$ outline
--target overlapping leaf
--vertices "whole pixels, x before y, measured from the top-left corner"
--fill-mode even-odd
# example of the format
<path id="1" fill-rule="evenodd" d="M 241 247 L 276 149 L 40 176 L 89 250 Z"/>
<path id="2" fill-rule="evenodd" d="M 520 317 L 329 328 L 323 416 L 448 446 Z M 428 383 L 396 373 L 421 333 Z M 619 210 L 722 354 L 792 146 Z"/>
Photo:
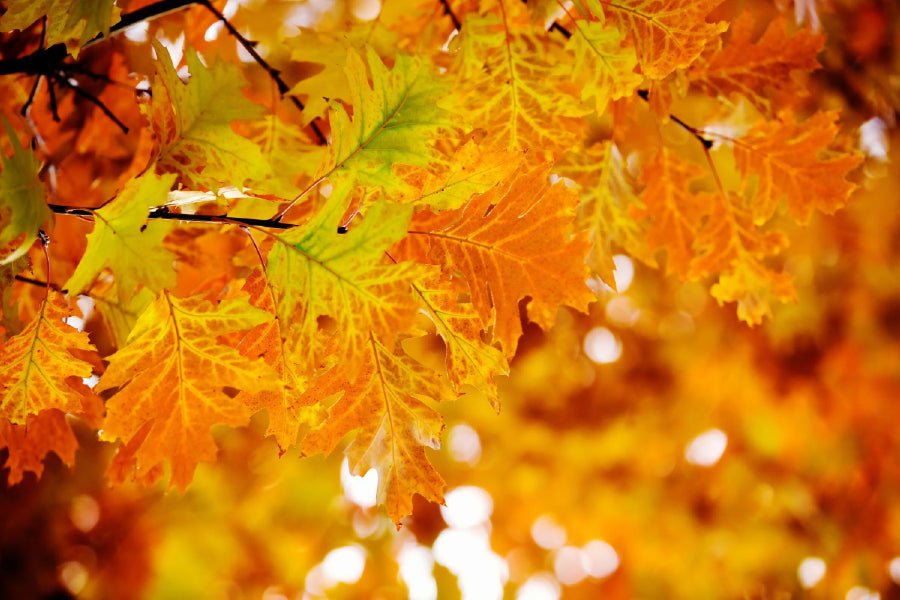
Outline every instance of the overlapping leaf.
<path id="1" fill-rule="evenodd" d="M 426 168 L 404 169 L 395 168 L 395 173 L 399 174 L 409 185 L 410 189 L 393 195 L 390 199 L 399 202 L 429 207 L 435 211 L 457 208 L 469 200 L 474 194 L 484 192 L 510 175 L 519 165 L 522 159 L 522 153 L 502 150 L 485 150 L 472 139 L 457 150 L 447 161 L 433 163 Z"/>
<path id="2" fill-rule="evenodd" d="M 485 16 L 467 15 L 461 35 L 460 48 L 455 68 L 457 79 L 454 91 L 458 94 L 462 109 L 472 124 L 489 132 L 488 142 L 497 147 L 512 150 L 528 149 L 534 154 L 559 154 L 572 145 L 583 130 L 584 125 L 580 118 L 587 112 L 578 101 L 579 89 L 555 65 L 566 60 L 562 42 L 531 26 L 522 4 L 511 0 L 501 0 L 491 4 L 494 12 Z"/>
<path id="3" fill-rule="evenodd" d="M 69 313 L 64 297 L 56 291 L 48 290 L 48 295 L 39 312 L 23 331 L 7 340 L 0 349 L 0 418 L 8 419 L 13 424 L 26 425 L 29 417 L 49 409 L 56 409 L 66 412 L 76 413 L 81 411 L 84 386 L 81 380 L 91 376 L 92 368 L 89 363 L 76 356 L 76 352 L 95 353 L 86 333 L 78 331 L 64 322 Z"/>
<path id="4" fill-rule="evenodd" d="M 235 133 L 231 128 L 232 121 L 260 119 L 265 112 L 263 108 L 244 97 L 240 89 L 242 77 L 237 66 L 219 62 L 210 68 L 203 65 L 195 52 L 189 47 L 184 54 L 192 77 L 187 83 L 182 82 L 168 52 L 161 43 L 154 41 L 153 46 L 157 56 L 155 63 L 158 75 L 154 78 L 152 99 L 145 111 L 160 145 L 156 164 L 160 170 L 178 173 L 183 183 L 191 187 L 216 190 L 222 185 L 242 185 L 246 182 L 261 182 L 272 172 L 259 148 L 249 140 Z"/>
<path id="5" fill-rule="evenodd" d="M 383 252 L 404 235 L 412 207 L 378 203 L 354 220 L 346 233 L 338 233 L 348 196 L 346 188 L 337 188 L 312 220 L 303 226 L 278 234 L 276 242 L 268 257 L 268 273 L 277 295 L 277 313 L 286 326 L 295 325 L 298 346 L 308 368 L 312 368 L 321 352 L 319 317 L 327 316 L 335 320 L 343 359 L 355 363 L 368 342 L 371 331 L 381 339 L 389 340 L 408 325 L 417 310 L 417 304 L 411 293 L 410 284 L 424 274 L 424 267 L 411 263 L 391 264 Z"/>
<path id="6" fill-rule="evenodd" d="M 439 106 L 437 102 L 448 86 L 432 74 L 421 61 L 403 54 L 398 54 L 393 69 L 388 71 L 372 48 L 368 48 L 367 61 L 373 78 L 370 86 L 365 64 L 355 50 L 350 50 L 347 59 L 346 73 L 350 86 L 353 119 L 341 105 L 334 103 L 331 119 L 333 138 L 330 154 L 321 171 L 333 179 L 349 177 L 365 184 L 378 184 L 389 190 L 396 188 L 401 182 L 392 176 L 391 167 L 395 164 L 426 166 L 431 155 L 430 144 L 440 128 L 451 124 L 450 115 Z"/>
<path id="7" fill-rule="evenodd" d="M 47 17 L 45 36 L 47 47 L 59 43 L 67 43 L 71 52 L 77 57 L 79 47 L 98 34 L 108 34 L 111 24 L 117 20 L 121 11 L 115 4 L 115 0 L 10 0 L 5 3 L 7 11 L 0 20 L 0 31 L 7 32 L 19 29 L 25 29 L 45 16 Z M 79 44 L 73 43 L 75 38 L 80 38 Z"/>
<path id="8" fill-rule="evenodd" d="M 808 94 L 805 80 L 797 75 L 809 72 L 819 67 L 816 56 L 824 47 L 824 36 L 805 29 L 792 36 L 787 35 L 785 18 L 779 18 L 771 22 L 759 40 L 753 42 L 753 19 L 749 12 L 732 24 L 728 42 L 709 56 L 694 63 L 688 72 L 690 82 L 708 94 L 728 97 L 732 94 L 744 95 L 759 111 L 767 114 L 771 112 L 771 102 L 767 94 L 773 92 L 798 97 Z"/>
<path id="9" fill-rule="evenodd" d="M 642 73 L 650 79 L 663 79 L 677 69 L 685 68 L 698 58 L 706 46 L 728 28 L 727 22 L 708 23 L 706 17 L 723 0 L 612 0 L 602 3 L 603 9 L 620 30 L 631 36 Z"/>
<path id="10" fill-rule="evenodd" d="M 776 254 L 787 245 L 787 238 L 781 233 L 760 231 L 754 226 L 749 212 L 739 206 L 740 199 L 735 196 L 725 197 L 719 194 L 714 199 L 705 225 L 698 235 L 696 243 L 699 253 L 691 265 L 690 277 L 699 277 L 714 273 L 720 274 L 718 283 L 712 287 L 711 293 L 720 302 L 738 302 L 737 314 L 739 318 L 752 325 L 760 323 L 764 316 L 771 314 L 768 300 L 773 297 L 784 302 L 793 299 L 795 294 L 791 278 L 788 274 L 776 272 L 765 265 L 762 259 Z"/>
<path id="11" fill-rule="evenodd" d="M 436 214 L 426 210 L 416 215 L 409 226 L 410 236 L 422 238 L 423 244 L 410 244 L 406 252 L 442 265 L 447 272 L 461 272 L 469 283 L 473 306 L 480 316 L 482 327 L 493 327 L 493 334 L 509 357 L 514 354 L 521 331 L 518 302 L 527 296 L 532 299 L 528 309 L 529 317 L 544 328 L 552 325 L 559 305 L 566 304 L 584 311 L 593 296 L 584 283 L 589 274 L 583 260 L 590 246 L 586 232 L 570 236 L 578 198 L 560 182 L 552 186 L 547 183 L 549 165 L 541 164 L 526 171 L 517 173 L 485 193 L 476 196 L 460 209 Z"/>
<path id="12" fill-rule="evenodd" d="M 575 29 L 565 48 L 573 53 L 573 61 L 563 63 L 559 68 L 568 74 L 582 89 L 581 96 L 583 100 L 593 99 L 593 106 L 598 114 L 604 111 L 609 101 L 630 96 L 643 81 L 643 77 L 635 72 L 637 59 L 634 48 L 625 43 L 625 34 L 616 28 L 596 21 L 578 20 L 575 24 Z"/>
<path id="13" fill-rule="evenodd" d="M 716 200 L 712 194 L 691 192 L 689 188 L 691 181 L 702 177 L 705 173 L 698 165 L 675 156 L 668 148 L 663 148 L 643 168 L 641 179 L 646 186 L 640 197 L 645 207 L 632 210 L 633 217 L 649 219 L 650 225 L 645 239 L 651 250 L 667 249 L 667 271 L 676 273 L 683 278 L 688 277 L 696 251 L 694 246 L 703 216 L 710 212 Z"/>
<path id="14" fill-rule="evenodd" d="M 386 506 L 389 517 L 396 523 L 412 512 L 412 496 L 418 494 L 433 502 L 442 502 L 444 482 L 426 458 L 424 447 L 439 448 L 443 422 L 439 414 L 421 399 L 442 400 L 451 398 L 452 394 L 446 384 L 433 372 L 418 364 L 405 354 L 398 344 L 393 352 L 371 335 L 357 358 L 363 361 L 363 368 L 354 374 L 340 364 L 321 375 L 306 394 L 303 403 L 309 405 L 320 403 L 337 394 L 342 394 L 330 409 L 326 421 L 307 435 L 302 446 L 305 453 L 330 453 L 347 433 L 357 430 L 356 437 L 346 451 L 353 474 L 363 475 L 370 467 L 378 471 L 378 500 Z"/>
<path id="15" fill-rule="evenodd" d="M 573 181 L 578 187 L 581 200 L 578 210 L 578 227 L 590 231 L 592 246 L 587 258 L 587 265 L 608 285 L 615 287 L 613 252 L 613 245 L 617 245 L 634 257 L 655 266 L 652 249 L 648 248 L 644 230 L 635 217 L 635 211 L 641 211 L 644 206 L 625 175 L 622 158 L 616 146 L 610 142 L 602 142 L 586 148 L 578 148 L 566 154 L 554 168 L 556 173 Z"/>
<path id="16" fill-rule="evenodd" d="M 166 203 L 168 192 L 174 182 L 174 174 L 158 178 L 152 172 L 129 181 L 114 200 L 93 212 L 95 218 L 94 230 L 87 236 L 88 246 L 75 271 L 65 285 L 71 294 L 78 294 L 89 288 L 99 273 L 105 268 L 110 268 L 116 277 L 118 296 L 123 303 L 128 303 L 140 287 L 145 286 L 154 292 L 174 288 L 176 281 L 176 274 L 173 268 L 175 255 L 163 247 L 163 239 L 172 228 L 172 224 L 161 221 L 147 222 L 148 210 Z"/>
<path id="17" fill-rule="evenodd" d="M 0 220 L 3 224 L 0 228 L 0 253 L 2 253 L 0 264 L 8 264 L 25 254 L 37 236 L 39 230 L 44 223 L 51 219 L 52 215 L 46 203 L 44 185 L 39 179 L 40 161 L 32 150 L 23 148 L 15 132 L 4 118 L 3 123 L 14 152 L 10 157 L 0 154 Z"/>
<path id="18" fill-rule="evenodd" d="M 171 484 L 183 490 L 191 480 L 198 462 L 215 460 L 216 448 L 210 430 L 213 425 L 222 424 L 235 426 L 247 424 L 250 410 L 226 390 L 279 389 L 278 378 L 269 366 L 261 360 L 249 360 L 232 347 L 217 341 L 217 336 L 233 331 L 247 330 L 272 319 L 272 315 L 250 305 L 246 297 L 229 298 L 216 304 L 197 297 L 178 299 L 164 291 L 140 316 L 125 346 L 108 358 L 109 364 L 96 389 L 100 391 L 119 389 L 107 403 L 107 415 L 103 425 L 104 439 L 129 442 L 147 426 L 145 441 L 134 452 L 135 466 L 145 472 L 169 461 L 172 469 Z"/>
<path id="19" fill-rule="evenodd" d="M 29 417 L 27 424 L 14 424 L 4 419 L 0 419 L 0 449 L 7 448 L 8 455 L 3 467 L 9 469 L 8 484 L 13 485 L 22 481 L 25 472 L 32 472 L 39 478 L 43 471 L 43 460 L 48 453 L 52 452 L 58 456 L 62 462 L 68 466 L 73 466 L 78 445 L 73 431 L 67 422 L 64 412 L 57 409 L 50 409 Z"/>
<path id="20" fill-rule="evenodd" d="M 415 293 L 419 296 L 424 310 L 433 322 L 446 347 L 445 362 L 449 378 L 458 393 L 464 385 L 471 385 L 482 391 L 496 409 L 500 407 L 497 386 L 493 379 L 495 375 L 508 375 L 509 365 L 503 353 L 483 341 L 481 337 L 481 321 L 477 312 L 470 302 L 460 302 L 460 296 L 468 287 L 448 278 L 435 278 L 413 285 Z"/>
<path id="21" fill-rule="evenodd" d="M 754 222 L 763 223 L 769 219 L 782 200 L 786 198 L 789 215 L 801 222 L 807 222 L 814 208 L 830 214 L 843 206 L 856 186 L 844 178 L 863 160 L 859 155 L 844 153 L 829 153 L 828 147 L 834 140 L 838 130 L 836 122 L 837 114 L 833 112 L 819 112 L 802 124 L 797 123 L 790 112 L 781 113 L 777 121 L 761 121 L 744 136 L 734 142 L 734 153 L 738 169 L 747 177 L 755 177 L 755 193 L 752 200 L 752 214 Z"/>
<path id="22" fill-rule="evenodd" d="M 293 342 L 284 340 L 290 335 L 282 330 L 282 322 L 278 319 L 272 319 L 256 326 L 245 334 L 230 334 L 227 338 L 243 356 L 253 360 L 261 357 L 273 369 L 281 383 L 278 389 L 245 389 L 235 398 L 254 412 L 264 408 L 270 417 L 266 435 L 273 435 L 282 451 L 297 444 L 300 425 L 309 421 L 303 408 L 298 401 L 308 385 L 301 366 L 294 363 L 290 355 Z M 275 313 L 275 298 L 265 272 L 257 269 L 248 278 L 243 289 L 250 294 L 250 304 L 270 313 Z"/>

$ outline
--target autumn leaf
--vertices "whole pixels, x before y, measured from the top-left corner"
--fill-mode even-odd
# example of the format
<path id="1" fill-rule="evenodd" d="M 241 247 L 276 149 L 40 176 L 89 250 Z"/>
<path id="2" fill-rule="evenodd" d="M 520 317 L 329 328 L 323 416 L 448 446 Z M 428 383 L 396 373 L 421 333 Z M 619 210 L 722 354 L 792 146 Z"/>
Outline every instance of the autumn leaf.
<path id="1" fill-rule="evenodd" d="M 390 199 L 398 202 L 430 207 L 434 211 L 458 208 L 470 199 L 474 194 L 486 191 L 510 175 L 522 162 L 522 153 L 485 149 L 473 140 L 469 140 L 462 146 L 446 161 L 441 162 L 435 161 L 427 168 L 404 168 L 395 165 L 394 172 L 402 177 L 409 185 L 410 189 L 391 196 Z"/>
<path id="2" fill-rule="evenodd" d="M 64 296 L 53 290 L 48 290 L 46 300 L 42 303 L 40 311 L 22 332 L 8 339 L 0 349 L 0 415 L 14 424 L 26 425 L 29 415 L 36 415 L 45 410 L 55 409 L 76 414 L 81 410 L 83 385 L 80 379 L 92 376 L 91 364 L 77 357 L 76 352 L 96 353 L 85 333 L 78 331 L 64 322 L 69 313 Z"/>
<path id="3" fill-rule="evenodd" d="M 22 481 L 25 472 L 33 472 L 39 479 L 44 470 L 43 460 L 48 453 L 53 452 L 68 466 L 73 466 L 78 443 L 72 430 L 68 424 L 64 413 L 57 409 L 47 409 L 36 415 L 30 415 L 26 424 L 14 424 L 4 419 L 0 419 L 0 449 L 6 448 L 9 454 L 3 467 L 9 469 L 8 484 L 13 485 Z"/>
<path id="4" fill-rule="evenodd" d="M 105 268 L 111 268 L 116 278 L 118 296 L 123 303 L 129 302 L 140 287 L 144 286 L 154 292 L 174 288 L 176 281 L 176 274 L 172 268 L 175 256 L 163 247 L 163 239 L 172 228 L 172 224 L 158 221 L 146 222 L 149 209 L 166 204 L 167 194 L 175 179 L 174 175 L 159 177 L 149 173 L 128 182 L 122 191 L 109 203 L 94 211 L 94 229 L 88 236 L 88 247 L 78 266 L 65 286 L 71 294 L 78 294 L 89 288 L 99 273 Z"/>
<path id="5" fill-rule="evenodd" d="M 341 105 L 333 104 L 330 120 L 334 134 L 334 142 L 322 172 L 333 179 L 348 176 L 363 184 L 384 186 L 387 190 L 395 188 L 398 182 L 391 174 L 391 165 L 400 164 L 418 166 L 427 166 L 431 154 L 430 143 L 439 129 L 450 124 L 449 115 L 438 105 L 437 100 L 446 91 L 446 84 L 439 80 L 419 61 L 401 53 L 397 55 L 393 69 L 389 71 L 370 47 L 366 56 L 373 83 L 369 85 L 365 64 L 355 51 L 349 49 L 346 72 L 351 92 L 352 119 Z"/>
<path id="6" fill-rule="evenodd" d="M 13 149 L 13 154 L 8 158 L 0 152 L 0 216 L 3 224 L 0 230 L 0 249 L 4 254 L 0 265 L 11 263 L 26 253 L 37 236 L 39 229 L 53 216 L 46 204 L 44 186 L 39 177 L 41 165 L 37 156 L 32 150 L 23 148 L 15 132 L 9 122 L 3 119 L 4 127 Z"/>
<path id="7" fill-rule="evenodd" d="M 707 23 L 706 17 L 723 0 L 614 0 L 602 3 L 603 9 L 619 29 L 632 37 L 635 51 L 643 74 L 650 79 L 663 79 L 677 69 L 685 68 L 695 61 L 707 45 L 728 28 L 728 22 Z"/>
<path id="8" fill-rule="evenodd" d="M 503 353 L 482 340 L 481 333 L 482 326 L 478 314 L 469 302 L 460 301 L 461 295 L 468 290 L 466 285 L 448 278 L 435 277 L 430 280 L 413 284 L 413 289 L 420 299 L 425 312 L 433 322 L 438 333 L 446 345 L 445 362 L 448 375 L 455 391 L 462 392 L 463 385 L 470 385 L 482 391 L 495 409 L 499 410 L 500 404 L 494 375 L 508 375 L 510 367 Z"/>
<path id="9" fill-rule="evenodd" d="M 614 27 L 595 21 L 575 20 L 576 27 L 565 48 L 574 54 L 571 64 L 562 63 L 559 68 L 562 72 L 568 72 L 570 76 L 582 89 L 581 96 L 583 100 L 593 99 L 594 108 L 599 114 L 604 111 L 609 101 L 630 96 L 643 81 L 643 77 L 635 72 L 637 61 L 634 49 L 625 43 L 625 34 Z"/>
<path id="10" fill-rule="evenodd" d="M 731 194 L 727 201 L 723 195 L 712 196 L 710 213 L 695 242 L 698 252 L 691 264 L 690 277 L 698 277 L 716 273 L 720 274 L 718 283 L 712 287 L 711 293 L 720 302 L 738 302 L 737 316 L 751 325 L 760 324 L 764 316 L 771 314 L 768 301 L 771 296 L 785 303 L 796 296 L 790 275 L 776 272 L 765 265 L 762 259 L 779 253 L 787 244 L 786 236 L 778 232 L 762 232 L 755 227 L 749 212 L 739 206 L 740 198 Z"/>
<path id="11" fill-rule="evenodd" d="M 250 305 L 246 297 L 229 298 L 216 304 L 201 298 L 178 299 L 164 291 L 140 316 L 129 337 L 128 344 L 109 357 L 109 365 L 96 388 L 98 392 L 118 390 L 107 403 L 108 413 L 103 424 L 104 440 L 129 442 L 145 425 L 150 424 L 145 441 L 135 453 L 137 468 L 146 471 L 168 460 L 172 467 L 171 484 L 183 491 L 191 480 L 198 462 L 215 460 L 217 450 L 209 429 L 216 424 L 238 426 L 246 423 L 250 415 L 246 406 L 227 393 L 228 389 L 278 389 L 278 379 L 269 366 L 260 360 L 252 361 L 242 356 L 233 347 L 219 343 L 215 337 L 233 331 L 247 330 L 272 318 L 271 314 Z"/>
<path id="12" fill-rule="evenodd" d="M 856 186 L 844 178 L 863 161 L 859 155 L 849 153 L 829 152 L 828 147 L 834 140 L 838 130 L 836 122 L 838 115 L 833 112 L 818 112 L 802 124 L 796 122 L 792 113 L 785 112 L 775 121 L 760 121 L 745 135 L 732 142 L 737 168 L 748 178 L 753 177 L 755 182 L 751 208 L 754 222 L 758 224 L 767 221 L 775 211 L 782 199 L 786 199 L 789 215 L 801 222 L 806 223 L 815 208 L 830 215 L 843 206 Z"/>
<path id="13" fill-rule="evenodd" d="M 796 97 L 807 95 L 807 85 L 796 74 L 809 72 L 819 67 L 816 56 L 824 47 L 824 36 L 805 29 L 792 36 L 787 35 L 787 21 L 781 17 L 770 23 L 759 40 L 753 43 L 753 15 L 749 12 L 733 22 L 727 43 L 713 52 L 708 58 L 702 58 L 690 66 L 687 76 L 690 83 L 710 95 L 719 95 L 726 97 L 736 94 L 744 95 L 761 113 L 771 114 L 771 102 L 767 94 L 774 92 Z"/>
<path id="14" fill-rule="evenodd" d="M 188 186 L 216 190 L 223 184 L 242 185 L 247 182 L 261 183 L 271 172 L 258 146 L 231 130 L 231 123 L 236 120 L 252 120 L 261 118 L 265 112 L 262 107 L 245 98 L 240 89 L 241 75 L 236 66 L 221 62 L 209 68 L 202 63 L 194 50 L 187 48 L 185 56 L 192 78 L 186 83 L 182 82 L 167 50 L 161 43 L 154 41 L 156 76 L 153 81 L 153 94 L 150 104 L 143 107 L 159 143 L 159 153 L 155 161 L 160 171 L 177 173 L 181 181 Z"/>
<path id="15" fill-rule="evenodd" d="M 307 370 L 313 368 L 321 354 L 319 317 L 327 316 L 335 320 L 343 358 L 353 364 L 365 347 L 372 331 L 381 339 L 388 340 L 409 325 L 418 308 L 409 285 L 425 273 L 422 266 L 411 263 L 391 264 L 383 252 L 404 235 L 412 207 L 378 203 L 369 208 L 364 215 L 358 216 L 343 235 L 338 232 L 349 191 L 345 187 L 335 189 L 325 204 L 307 224 L 273 236 L 276 242 L 268 256 L 267 271 L 277 296 L 277 313 L 287 327 L 296 324 L 299 346 L 306 359 Z"/>
<path id="16" fill-rule="evenodd" d="M 409 224 L 409 235 L 421 238 L 426 249 L 419 251 L 419 259 L 441 264 L 447 272 L 460 271 L 469 283 L 473 306 L 480 316 L 483 327 L 493 327 L 493 334 L 509 357 L 514 354 L 521 331 L 518 302 L 527 296 L 532 298 L 528 309 L 529 317 L 544 328 L 551 327 L 561 303 L 583 310 L 594 297 L 585 284 L 589 274 L 583 260 L 590 246 L 585 234 L 570 235 L 577 196 L 560 183 L 551 186 L 547 183 L 549 165 L 543 164 L 515 174 L 487 192 L 476 196 L 459 209 L 438 214 L 426 211 L 417 214 Z"/>
<path id="17" fill-rule="evenodd" d="M 100 34 L 107 35 L 112 23 L 118 20 L 121 10 L 115 6 L 115 0 L 10 0 L 5 3 L 7 10 L 0 21 L 0 31 L 5 32 L 25 29 L 45 16 L 47 17 L 45 37 L 47 47 L 59 43 L 65 43 L 72 54 L 77 57 L 79 48 L 96 35 Z M 77 37 L 79 42 L 73 43 Z"/>
<path id="18" fill-rule="evenodd" d="M 298 364 L 293 361 L 291 355 L 291 343 L 284 340 L 289 338 L 290 332 L 282 330 L 282 321 L 276 318 L 259 324 L 245 334 L 239 333 L 230 334 L 224 339 L 250 361 L 261 358 L 274 370 L 281 384 L 277 389 L 243 389 L 235 399 L 248 407 L 252 413 L 265 408 L 270 419 L 266 435 L 274 436 L 282 451 L 297 444 L 300 426 L 313 420 L 305 415 L 310 411 L 299 405 L 300 398 L 307 386 L 307 380 Z M 249 294 L 251 304 L 269 313 L 274 313 L 276 300 L 265 272 L 259 269 L 252 272 L 242 289 Z"/>
<path id="19" fill-rule="evenodd" d="M 656 267 L 652 249 L 648 247 L 644 229 L 634 216 L 645 208 L 626 175 L 623 159 L 617 147 L 610 142 L 602 142 L 586 148 L 579 148 L 567 153 L 554 167 L 553 171 L 577 184 L 581 201 L 578 208 L 577 219 L 578 228 L 589 230 L 592 246 L 586 260 L 592 271 L 600 276 L 603 282 L 615 289 L 613 253 L 615 245 L 649 265 Z"/>
<path id="20" fill-rule="evenodd" d="M 457 77 L 455 90 L 464 113 L 473 124 L 490 132 L 487 142 L 498 148 L 510 150 L 529 149 L 536 155 L 540 153 L 559 154 L 571 145 L 583 131 L 583 124 L 579 118 L 587 112 L 577 100 L 577 87 L 570 83 L 569 77 L 558 73 L 554 66 L 565 59 L 562 41 L 535 34 L 520 2 L 506 0 L 489 3 L 494 12 L 483 16 L 468 14 L 462 31 L 456 67 Z"/>
<path id="21" fill-rule="evenodd" d="M 698 165 L 680 158 L 666 148 L 662 148 L 643 168 L 641 180 L 646 186 L 640 196 L 645 207 L 632 209 L 634 218 L 649 220 L 650 224 L 645 237 L 650 250 L 667 249 L 667 271 L 676 273 L 683 278 L 688 277 L 691 270 L 691 264 L 696 254 L 694 246 L 702 217 L 710 211 L 716 199 L 712 194 L 691 192 L 689 188 L 691 181 L 702 177 L 706 174 Z"/>
<path id="22" fill-rule="evenodd" d="M 314 381 L 301 402 L 306 405 L 320 403 L 337 394 L 341 395 L 329 410 L 326 421 L 307 435 L 302 444 L 304 454 L 330 453 L 347 433 L 356 430 L 356 436 L 346 451 L 353 474 L 362 475 L 371 468 L 378 472 L 378 500 L 386 506 L 389 517 L 399 525 L 400 519 L 412 512 L 412 495 L 419 494 L 432 502 L 442 502 L 444 482 L 426 458 L 424 447 L 439 448 L 443 422 L 439 414 L 421 399 L 426 398 L 437 401 L 449 399 L 453 396 L 445 384 L 436 374 L 413 361 L 397 344 L 393 352 L 371 335 L 357 357 L 365 366 L 355 375 L 351 374 L 340 364 L 327 371 Z"/>

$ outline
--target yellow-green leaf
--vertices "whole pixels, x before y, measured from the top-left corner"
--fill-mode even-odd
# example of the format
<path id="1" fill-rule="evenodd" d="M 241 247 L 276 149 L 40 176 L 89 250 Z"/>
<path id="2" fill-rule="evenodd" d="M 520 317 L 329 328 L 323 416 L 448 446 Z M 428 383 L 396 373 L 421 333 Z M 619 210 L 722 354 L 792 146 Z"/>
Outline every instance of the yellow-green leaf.
<path id="1" fill-rule="evenodd" d="M 3 224 L 0 230 L 0 250 L 5 254 L 0 264 L 7 264 L 26 254 L 43 224 L 52 218 L 52 214 L 46 203 L 44 186 L 39 177 L 41 165 L 39 159 L 32 150 L 23 148 L 11 125 L 3 118 L 3 123 L 14 152 L 10 157 L 0 154 L 0 163 L 2 167 L 0 174 L 0 220 Z"/>
<path id="2" fill-rule="evenodd" d="M 163 247 L 163 239 L 172 228 L 171 223 L 158 220 L 147 222 L 148 210 L 166 203 L 168 192 L 174 182 L 174 175 L 158 177 L 151 172 L 129 181 L 115 199 L 94 211 L 94 230 L 87 236 L 88 246 L 75 271 L 66 284 L 69 293 L 78 294 L 89 288 L 99 273 L 105 268 L 111 268 L 116 279 L 119 298 L 123 303 L 128 303 L 140 287 L 144 286 L 154 292 L 174 288 L 176 281 L 174 265 L 175 255 Z"/>

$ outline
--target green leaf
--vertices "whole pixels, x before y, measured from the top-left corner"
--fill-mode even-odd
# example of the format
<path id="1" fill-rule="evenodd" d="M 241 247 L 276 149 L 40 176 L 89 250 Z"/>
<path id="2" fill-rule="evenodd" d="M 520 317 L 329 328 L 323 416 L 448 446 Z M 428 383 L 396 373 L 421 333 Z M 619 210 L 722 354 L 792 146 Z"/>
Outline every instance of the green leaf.
<path id="1" fill-rule="evenodd" d="M 4 224 L 0 230 L 0 247 L 5 253 L 10 245 L 15 246 L 11 253 L 3 257 L 0 264 L 7 264 L 26 254 L 43 224 L 52 218 L 52 213 L 48 207 L 45 198 L 46 194 L 43 184 L 39 178 L 41 164 L 35 153 L 29 149 L 24 149 L 11 125 L 4 118 L 2 120 L 14 151 L 11 157 L 0 155 L 0 163 L 2 167 L 0 174 L 0 215 Z M 21 242 L 15 243 L 21 236 L 25 236 Z"/>

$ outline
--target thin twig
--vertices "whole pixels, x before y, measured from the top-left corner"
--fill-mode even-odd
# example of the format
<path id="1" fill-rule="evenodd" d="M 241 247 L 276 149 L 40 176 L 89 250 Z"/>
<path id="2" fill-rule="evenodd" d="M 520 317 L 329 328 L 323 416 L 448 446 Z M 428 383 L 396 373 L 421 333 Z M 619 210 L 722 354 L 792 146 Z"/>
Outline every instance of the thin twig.
<path id="1" fill-rule="evenodd" d="M 452 21 L 454 26 L 457 31 L 461 31 L 463 26 L 449 5 L 449 2 L 446 0 L 440 0 L 440 4 L 442 5 L 444 10 L 444 14 L 448 16 Z"/>
<path id="2" fill-rule="evenodd" d="M 290 88 L 280 76 L 280 71 L 271 66 L 256 50 L 256 42 L 250 41 L 237 31 L 224 15 L 219 11 L 207 0 L 199 0 L 199 3 L 205 7 L 217 17 L 228 31 L 253 58 L 256 63 L 263 68 L 277 85 L 280 95 L 287 98 L 302 112 L 305 108 L 303 103 L 293 95 L 289 94 Z M 327 139 L 313 119 L 309 124 L 321 145 L 327 145 Z"/>
<path id="3" fill-rule="evenodd" d="M 228 224 L 277 229 L 289 229 L 297 226 L 297 224 L 285 223 L 270 219 L 261 219 L 241 217 L 234 217 L 226 215 L 203 215 L 174 213 L 167 210 L 155 209 L 148 213 L 147 219 L 174 220 L 186 222 Z M 93 218 L 93 210 L 91 209 L 54 204 L 47 204 L 54 213 L 80 217 Z"/>
<path id="4" fill-rule="evenodd" d="M 65 74 L 53 78 L 58 82 L 67 86 L 71 89 L 78 95 L 84 98 L 94 104 L 111 120 L 118 125 L 126 135 L 129 131 L 128 127 L 119 119 L 115 115 L 99 98 L 83 89 L 79 86 L 71 83 L 65 78 Z"/>

